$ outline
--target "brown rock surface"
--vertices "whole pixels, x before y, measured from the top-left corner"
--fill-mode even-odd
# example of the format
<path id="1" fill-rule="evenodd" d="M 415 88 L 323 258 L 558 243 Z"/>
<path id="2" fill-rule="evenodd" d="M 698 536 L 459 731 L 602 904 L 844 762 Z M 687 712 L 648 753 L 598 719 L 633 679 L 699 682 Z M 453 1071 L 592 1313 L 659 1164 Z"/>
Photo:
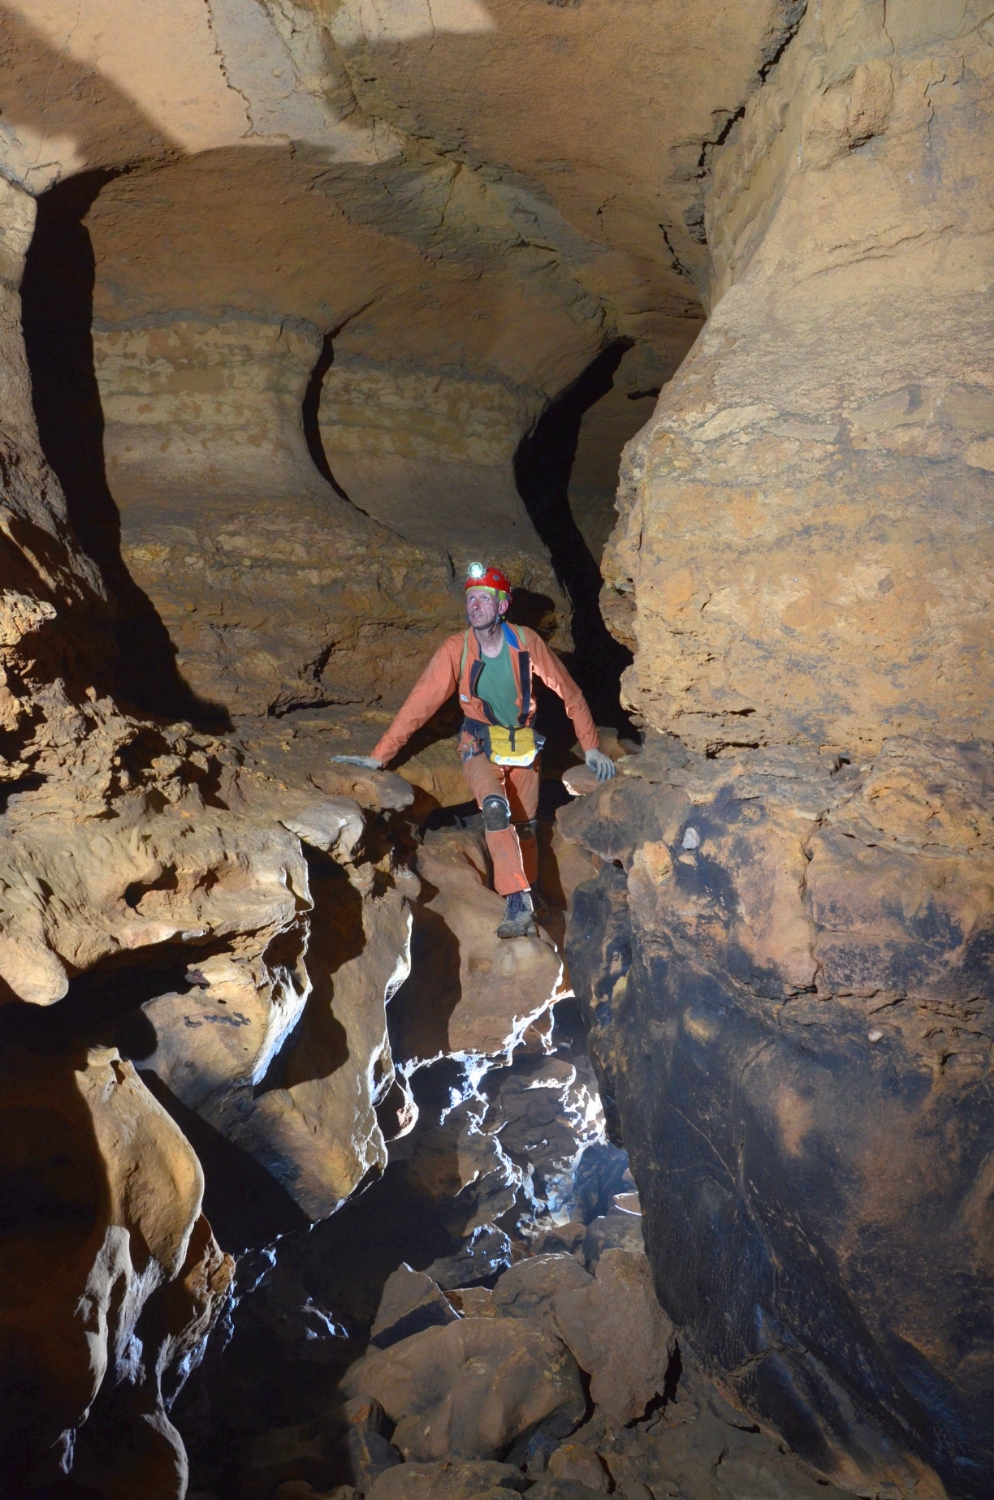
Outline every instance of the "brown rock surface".
<path id="1" fill-rule="evenodd" d="M 521 439 L 597 354 L 620 355 L 610 400 L 574 436 L 589 489 L 572 486 L 578 534 L 596 556 L 606 535 L 602 460 L 711 319 L 627 459 L 603 602 L 618 635 L 638 649 L 624 692 L 649 730 L 685 739 L 653 746 L 564 816 L 563 899 L 576 895 L 573 965 L 614 1128 L 632 1145 L 659 1294 L 714 1371 L 817 1470 L 853 1488 L 986 1500 L 991 1488 L 990 961 L 992 918 L 989 614 L 994 407 L 990 362 L 992 30 L 984 5 L 735 0 L 707 17 L 675 0 L 631 7 L 468 0 L 402 4 L 149 0 L 139 28 L 122 0 L 29 0 L 0 18 L 5 81 L 0 133 L 0 1065 L 10 1082 L 13 1226 L 9 1235 L 15 1487 L 56 1477 L 35 1467 L 54 1441 L 74 1479 L 113 1500 L 180 1496 L 186 1459 L 166 1408 L 201 1349 L 230 1272 L 202 1216 L 197 1158 L 150 1088 L 208 1145 L 252 1161 L 296 1215 L 319 1219 L 382 1169 L 391 1134 L 408 1184 L 451 1206 L 453 1282 L 507 1263 L 525 1213 L 547 1235 L 569 1214 L 587 1082 L 560 1057 L 528 1076 L 511 1053 L 548 1041 L 548 1008 L 569 986 L 551 942 L 495 943 L 499 907 L 476 832 L 433 832 L 407 871 L 404 811 L 460 799 L 450 745 L 418 744 L 398 777 L 329 767 L 329 749 L 367 750 L 433 647 L 462 619 L 458 572 L 471 555 L 497 553 L 565 647 L 590 624 L 522 502 Z M 521 1433 L 517 1394 L 543 1419 L 550 1346 L 518 1318 L 472 1316 L 441 1330 L 452 1409 L 431 1403 L 432 1441 L 496 1452 Z M 586 1231 L 599 1262 L 574 1337 L 600 1380 L 595 1312 L 624 1253 L 604 1243 L 642 1228 L 608 1213 Z M 412 1074 L 446 1059 L 473 1084 L 417 1121 Z M 742 1437 L 715 1492 L 777 1491 Z M 500 1389 L 462 1383 L 471 1344 Z M 726 1462 L 706 1431 L 687 1473 Z M 639 1406 L 620 1375 L 601 1403 Z M 412 1454 L 425 1434 L 406 1407 L 401 1425 Z M 527 1345 L 521 1367 L 500 1362 L 512 1336 Z M 568 1362 L 559 1408 L 579 1390 Z"/>
<path id="2" fill-rule="evenodd" d="M 545 1254 L 526 1259 L 503 1274 L 494 1288 L 493 1303 L 495 1316 L 527 1318 L 555 1333 L 560 1332 L 553 1321 L 553 1307 L 558 1293 L 582 1288 L 592 1283 L 592 1278 L 573 1256 L 565 1254 Z"/>
<path id="3" fill-rule="evenodd" d="M 515 486 L 512 455 L 544 406 L 616 337 L 636 341 L 621 401 L 623 429 L 683 356 L 701 325 L 697 278 L 704 270 L 700 165 L 796 19 L 780 0 L 735 0 L 700 48 L 694 14 L 673 0 L 628 17 L 606 0 L 545 10 L 504 0 L 455 0 L 444 14 L 423 5 L 394 10 L 218 0 L 157 8 L 140 43 L 119 0 L 32 0 L 2 23 L 10 74 L 1 147 L 6 177 L 45 198 L 32 278 L 34 349 L 76 421 L 98 399 L 99 504 L 120 511 L 120 557 L 107 562 L 128 630 L 148 617 L 134 584 L 164 620 L 183 677 L 202 699 L 240 716 L 311 703 L 395 702 L 416 665 L 459 616 L 448 564 L 497 547 L 523 587 L 565 603 Z M 40 383 L 46 436 L 76 508 L 94 501 L 81 473 L 77 439 Z M 86 398 L 53 352 L 68 319 L 93 326 Z M 131 663 L 124 676 L 142 702 L 162 691 Z M 595 549 L 604 536 L 603 486 L 587 521 Z M 78 250 L 67 272 L 66 237 Z"/>
<path id="4" fill-rule="evenodd" d="M 524 1488 L 525 1480 L 520 1470 L 512 1466 L 488 1461 L 466 1462 L 448 1459 L 432 1463 L 408 1463 L 381 1476 L 370 1492 L 370 1500 L 473 1500 L 482 1494 L 514 1492 Z"/>
<path id="5" fill-rule="evenodd" d="M 111 1498 L 137 1494 L 180 1499 L 186 1484 L 186 1457 L 178 1434 L 166 1415 L 165 1403 L 178 1370 L 197 1350 L 225 1303 L 234 1266 L 219 1249 L 200 1211 L 204 1182 L 199 1163 L 179 1130 L 114 1049 L 94 1048 L 75 1064 L 14 1046 L 4 1055 L 2 1121 L 5 1228 L 3 1240 L 3 1468 L 5 1493 L 23 1493 L 46 1458 L 54 1476 L 60 1459 Z"/>
<path id="6" fill-rule="evenodd" d="M 554 1479 L 570 1481 L 584 1486 L 594 1493 L 608 1493 L 611 1486 L 608 1470 L 593 1450 L 580 1444 L 562 1444 L 550 1457 L 547 1470 Z"/>
<path id="7" fill-rule="evenodd" d="M 440 1328 L 431 1328 L 383 1351 L 373 1350 L 349 1371 L 345 1389 L 373 1396 L 397 1424 L 392 1441 L 408 1459 L 424 1463 L 448 1455 L 467 1459 L 502 1457 L 520 1435 L 540 1428 L 554 1436 L 566 1436 L 582 1419 L 586 1406 L 575 1361 L 560 1340 L 514 1318 L 467 1318 Z"/>
<path id="8" fill-rule="evenodd" d="M 435 1283 L 427 1276 L 414 1270 L 404 1262 L 385 1283 L 382 1298 L 370 1332 L 370 1342 L 379 1348 L 385 1348 L 431 1325 L 442 1325 L 455 1321 L 456 1314 Z"/>
<path id="9" fill-rule="evenodd" d="M 602 1252 L 596 1266 L 596 1279 L 580 1286 L 562 1286 L 552 1298 L 555 1323 L 583 1369 L 590 1375 L 590 1399 L 619 1426 L 642 1416 L 651 1400 L 664 1390 L 675 1343 L 673 1326 L 657 1302 L 650 1265 L 644 1254 L 611 1247 Z"/>
<path id="10" fill-rule="evenodd" d="M 168 941 L 201 905 L 196 878 L 176 882 L 175 924 L 163 910 L 135 910 L 163 870 L 157 854 L 191 831 L 178 805 L 192 795 L 174 773 L 182 768 L 192 783 L 208 768 L 176 756 L 164 733 L 123 718 L 101 694 L 100 649 L 110 645 L 101 620 L 103 585 L 69 529 L 64 499 L 38 448 L 19 324 L 18 287 L 34 215 L 34 203 L 5 179 L 0 190 L 0 307 L 3 582 L 0 705 L 4 731 L 0 777 L 6 783 L 2 930 L 4 1170 L 4 1288 L 2 1484 L 13 1495 L 72 1466 L 111 1500 L 137 1494 L 178 1500 L 186 1484 L 186 1453 L 165 1409 L 221 1310 L 233 1271 L 201 1213 L 203 1173 L 185 1138 L 114 1048 L 96 1045 L 103 1019 L 72 1003 L 61 1017 L 43 1009 L 66 997 L 71 977 L 105 959 Z M 151 825 L 150 847 L 110 822 L 108 805 L 120 791 L 131 759 L 145 789 L 134 797 Z M 221 897 L 211 920 L 231 925 Z M 137 878 L 134 908 L 123 896 Z"/>
<path id="11" fill-rule="evenodd" d="M 990 520 L 994 473 L 988 461 L 994 422 L 986 290 L 992 273 L 991 50 L 980 7 L 898 5 L 892 17 L 876 6 L 858 18 L 843 0 L 808 9 L 797 35 L 714 156 L 706 209 L 711 317 L 691 356 L 667 388 L 653 419 L 627 450 L 619 496 L 621 520 L 605 557 L 605 606 L 618 633 L 639 646 L 624 691 L 655 729 L 679 733 L 695 749 L 746 743 L 805 742 L 869 754 L 890 734 L 991 737 L 991 664 L 985 615 L 994 551 Z"/>
<path id="12" fill-rule="evenodd" d="M 499 941 L 494 934 L 504 912 L 504 899 L 491 890 L 483 830 L 441 830 L 426 837 L 417 855 L 417 870 L 426 890 L 415 912 L 412 951 L 415 955 L 412 977 L 397 998 L 397 1056 L 407 1067 L 418 1066 L 446 1054 L 477 1058 L 508 1056 L 529 1025 L 562 993 L 563 965 L 557 950 L 546 936 Z"/>
<path id="13" fill-rule="evenodd" d="M 990 1290 L 982 1265 L 991 1231 L 978 1210 L 986 1168 L 986 1107 L 979 1102 L 992 1034 L 986 959 L 991 924 L 988 748 L 891 739 L 875 760 L 858 769 L 789 748 L 702 761 L 665 746 L 648 749 L 626 776 L 631 816 L 627 849 L 615 823 L 615 850 L 631 871 L 610 866 L 577 894 L 576 922 L 597 944 L 593 971 L 581 940 L 571 943 L 571 970 L 589 1008 L 592 1050 L 617 1102 L 645 1213 L 646 1239 L 661 1299 L 711 1368 L 726 1373 L 747 1405 L 776 1425 L 799 1422 L 792 1446 L 817 1467 L 854 1487 L 859 1473 L 940 1493 L 926 1463 L 948 1472 L 947 1423 L 932 1427 L 926 1390 L 942 1387 L 966 1446 L 982 1466 Z M 567 815 L 571 830 L 589 815 L 592 842 L 603 849 L 607 827 L 593 797 Z M 960 1329 L 955 1350 L 941 1329 Z"/>

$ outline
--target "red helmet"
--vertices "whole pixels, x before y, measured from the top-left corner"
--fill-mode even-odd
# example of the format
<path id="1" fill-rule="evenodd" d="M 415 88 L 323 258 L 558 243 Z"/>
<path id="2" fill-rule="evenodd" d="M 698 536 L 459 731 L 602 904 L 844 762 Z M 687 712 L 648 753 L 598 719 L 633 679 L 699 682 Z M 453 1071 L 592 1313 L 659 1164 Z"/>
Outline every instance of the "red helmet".
<path id="1" fill-rule="evenodd" d="M 471 562 L 468 567 L 464 589 L 483 588 L 502 594 L 509 598 L 511 593 L 511 583 L 507 576 L 499 567 L 492 565 L 485 565 L 479 562 Z"/>

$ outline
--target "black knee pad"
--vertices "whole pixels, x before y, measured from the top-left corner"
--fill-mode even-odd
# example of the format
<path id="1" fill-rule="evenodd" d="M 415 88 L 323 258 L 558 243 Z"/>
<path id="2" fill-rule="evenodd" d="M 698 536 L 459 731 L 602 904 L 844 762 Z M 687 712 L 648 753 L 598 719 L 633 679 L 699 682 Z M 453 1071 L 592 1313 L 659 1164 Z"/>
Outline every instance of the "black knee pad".
<path id="1" fill-rule="evenodd" d="M 510 826 L 511 818 L 510 806 L 506 798 L 497 794 L 490 794 L 483 799 L 482 807 L 484 826 L 487 831 L 504 831 Z"/>
<path id="2" fill-rule="evenodd" d="M 526 822 L 518 822 L 515 825 L 520 840 L 533 839 L 537 839 L 538 829 L 537 819 L 533 819 Z"/>

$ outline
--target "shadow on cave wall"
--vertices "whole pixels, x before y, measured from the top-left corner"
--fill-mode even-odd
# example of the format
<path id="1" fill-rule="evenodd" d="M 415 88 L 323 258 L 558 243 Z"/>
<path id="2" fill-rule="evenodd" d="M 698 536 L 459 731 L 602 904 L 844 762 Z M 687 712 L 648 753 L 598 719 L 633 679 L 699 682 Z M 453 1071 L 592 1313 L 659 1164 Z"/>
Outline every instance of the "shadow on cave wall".
<path id="1" fill-rule="evenodd" d="M 596 723 L 632 734 L 631 722 L 621 705 L 619 691 L 621 673 L 632 661 L 631 653 L 610 635 L 600 611 L 601 572 L 572 514 L 568 490 L 584 413 L 612 389 L 614 375 L 632 340 L 619 340 L 601 353 L 560 397 L 553 402 L 518 446 L 514 461 L 515 482 L 537 533 L 549 551 L 556 574 L 572 605 L 575 649 L 569 665 L 590 706 Z"/>
<path id="2" fill-rule="evenodd" d="M 104 421 L 95 371 L 92 332 L 95 259 L 84 217 L 113 172 L 98 169 L 61 182 L 39 197 L 36 228 L 27 258 L 21 293 L 24 338 L 32 382 L 34 406 L 42 448 L 66 495 L 69 519 L 85 551 L 100 567 L 112 601 L 117 652 L 115 690 L 142 709 L 173 721 L 185 718 L 199 729 L 219 731 L 232 727 L 225 708 L 198 698 L 183 678 L 176 664 L 176 649 L 151 601 L 133 580 L 122 559 L 120 516 L 107 482 L 103 447 Z"/>

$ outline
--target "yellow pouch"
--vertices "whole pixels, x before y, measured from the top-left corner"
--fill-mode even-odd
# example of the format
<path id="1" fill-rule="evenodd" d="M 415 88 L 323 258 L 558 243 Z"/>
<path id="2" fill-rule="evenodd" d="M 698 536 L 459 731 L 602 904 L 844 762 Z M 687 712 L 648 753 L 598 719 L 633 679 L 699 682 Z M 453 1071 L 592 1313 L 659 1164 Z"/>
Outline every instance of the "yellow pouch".
<path id="1" fill-rule="evenodd" d="M 497 765 L 530 766 L 539 754 L 544 739 L 529 727 L 508 729 L 499 725 L 488 725 L 486 746 L 488 758 Z"/>

